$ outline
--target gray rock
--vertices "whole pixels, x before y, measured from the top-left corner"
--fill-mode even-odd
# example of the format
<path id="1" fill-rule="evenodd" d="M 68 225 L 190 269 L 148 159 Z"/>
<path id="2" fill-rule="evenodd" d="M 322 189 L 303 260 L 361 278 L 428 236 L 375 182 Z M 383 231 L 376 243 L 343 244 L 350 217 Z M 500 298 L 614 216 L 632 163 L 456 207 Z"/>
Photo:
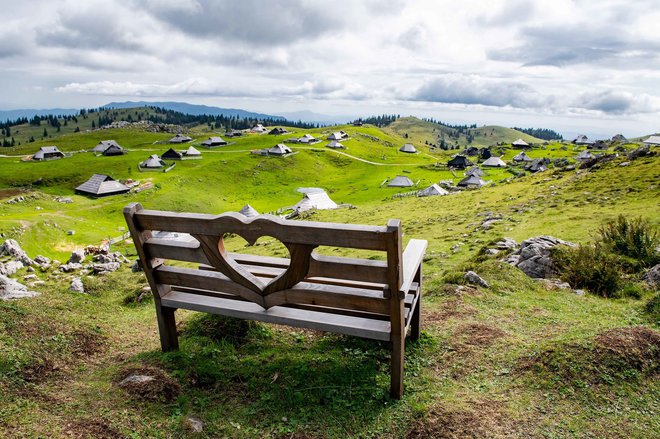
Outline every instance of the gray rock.
<path id="1" fill-rule="evenodd" d="M 94 256 L 93 259 L 96 262 L 104 264 L 109 263 L 115 262 L 122 263 L 129 263 L 130 261 L 119 252 L 115 252 L 111 253 L 101 253 Z"/>
<path id="2" fill-rule="evenodd" d="M 116 271 L 120 268 L 120 263 L 118 262 L 107 262 L 109 263 L 105 263 L 93 264 L 92 269 L 92 270 L 94 274 L 103 274 Z"/>
<path id="3" fill-rule="evenodd" d="M 84 285 L 80 277 L 75 277 L 71 282 L 69 289 L 71 291 L 82 293 L 85 293 Z"/>
<path id="4" fill-rule="evenodd" d="M 587 293 L 583 290 L 581 289 L 578 289 L 574 290 L 574 293 L 579 296 L 583 296 Z"/>
<path id="5" fill-rule="evenodd" d="M 68 264 L 61 265 L 59 266 L 59 270 L 66 273 L 70 273 L 76 271 L 82 270 L 83 266 L 79 263 L 66 263 Z"/>
<path id="6" fill-rule="evenodd" d="M 46 257 L 41 255 L 37 255 L 34 259 L 34 263 L 37 265 L 42 267 L 47 266 L 51 264 L 51 260 L 50 259 Z"/>
<path id="7" fill-rule="evenodd" d="M 0 256 L 7 255 L 11 257 L 11 258 L 20 262 L 25 266 L 33 265 L 35 263 L 27 255 L 25 251 L 21 248 L 17 241 L 11 239 L 7 239 L 0 248 Z"/>
<path id="8" fill-rule="evenodd" d="M 7 262 L 1 266 L 0 267 L 0 274 L 10 276 L 16 273 L 16 272 L 24 267 L 24 265 L 21 261 L 17 260 L 12 260 L 8 262 Z"/>
<path id="9" fill-rule="evenodd" d="M 199 434 L 203 432 L 204 427 L 204 423 L 199 419 L 195 417 L 191 416 L 187 416 L 184 421 L 184 427 L 191 433 L 195 434 Z"/>
<path id="10" fill-rule="evenodd" d="M 0 299 L 5 300 L 34 297 L 40 294 L 37 292 L 29 291 L 27 287 L 3 275 L 0 275 Z"/>
<path id="11" fill-rule="evenodd" d="M 576 246 L 575 244 L 550 236 L 540 236 L 525 240 L 521 244 L 520 249 L 513 253 L 503 261 L 519 268 L 529 276 L 533 278 L 552 278 L 558 276 L 551 257 L 551 249 L 558 245 Z"/>
<path id="12" fill-rule="evenodd" d="M 38 279 L 37 275 L 33 274 L 28 274 L 30 275 L 25 275 L 23 278 L 24 281 Z"/>
<path id="13" fill-rule="evenodd" d="M 131 268 L 131 271 L 134 273 L 143 271 L 142 270 L 142 269 L 139 258 L 136 260 L 135 260 Z"/>
<path id="14" fill-rule="evenodd" d="M 68 264 L 72 263 L 77 264 L 81 264 L 85 259 L 85 254 L 84 250 L 80 249 L 78 250 L 74 250 L 71 255 L 68 261 L 67 262 Z"/>
<path id="15" fill-rule="evenodd" d="M 648 145 L 643 145 L 627 154 L 629 160 L 634 160 L 640 157 L 651 155 L 650 146 Z"/>
<path id="16" fill-rule="evenodd" d="M 571 290 L 571 285 L 558 279 L 535 279 L 542 283 L 545 288 L 550 291 L 559 289 L 564 290 Z"/>
<path id="17" fill-rule="evenodd" d="M 502 218 L 491 218 L 493 219 L 488 219 L 483 222 L 481 226 L 483 230 L 488 230 L 496 223 L 502 220 L 500 219 Z"/>
<path id="18" fill-rule="evenodd" d="M 481 286 L 485 288 L 489 288 L 489 284 L 482 278 L 479 275 L 472 271 L 468 271 L 464 276 L 464 277 L 469 283 L 474 284 Z"/>
<path id="19" fill-rule="evenodd" d="M 495 244 L 496 248 L 500 250 L 505 250 L 514 249 L 518 248 L 519 244 L 514 240 L 510 238 L 506 237 L 499 241 Z"/>
<path id="20" fill-rule="evenodd" d="M 486 249 L 485 254 L 491 256 L 496 255 L 500 253 L 500 251 L 501 250 L 492 248 L 490 249 Z"/>
<path id="21" fill-rule="evenodd" d="M 157 378 L 153 377 L 155 376 L 135 374 L 132 374 L 123 379 L 119 384 L 120 387 L 126 387 L 135 384 L 141 384 L 153 381 Z"/>
<path id="22" fill-rule="evenodd" d="M 646 272 L 644 279 L 649 286 L 654 289 L 660 289 L 660 264 L 657 264 Z"/>

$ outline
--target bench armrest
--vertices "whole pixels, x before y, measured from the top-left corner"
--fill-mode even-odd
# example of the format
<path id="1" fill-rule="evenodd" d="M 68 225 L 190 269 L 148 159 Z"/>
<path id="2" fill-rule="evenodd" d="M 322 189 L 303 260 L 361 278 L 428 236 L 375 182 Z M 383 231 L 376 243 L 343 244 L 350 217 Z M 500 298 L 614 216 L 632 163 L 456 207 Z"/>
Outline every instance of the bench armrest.
<path id="1" fill-rule="evenodd" d="M 403 261 L 403 270 L 402 277 L 401 292 L 407 293 L 411 287 L 416 273 L 422 262 L 427 246 L 427 240 L 411 239 L 406 247 L 402 257 Z"/>

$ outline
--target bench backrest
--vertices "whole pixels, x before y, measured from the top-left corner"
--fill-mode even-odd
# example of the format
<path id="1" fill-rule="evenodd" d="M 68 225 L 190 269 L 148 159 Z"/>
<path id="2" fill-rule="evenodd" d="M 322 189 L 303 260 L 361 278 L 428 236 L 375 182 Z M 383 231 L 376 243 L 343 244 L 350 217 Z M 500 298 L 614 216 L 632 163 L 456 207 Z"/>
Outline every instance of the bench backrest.
<path id="1" fill-rule="evenodd" d="M 398 300 L 401 283 L 401 228 L 399 220 L 390 220 L 387 226 L 373 226 L 287 220 L 265 214 L 250 219 L 236 212 L 215 215 L 146 210 L 137 202 L 124 208 L 124 214 L 148 280 L 161 297 L 174 287 L 209 295 L 228 295 L 257 303 L 266 308 L 278 305 L 340 308 L 378 314 L 391 314 L 390 299 Z M 261 236 L 270 236 L 282 242 L 291 255 L 290 259 L 260 257 L 227 252 L 223 240 L 224 234 L 237 234 L 253 245 Z M 382 251 L 386 253 L 386 261 L 325 256 L 313 252 L 319 246 L 327 246 Z M 196 240 L 183 241 L 170 238 L 154 237 L 153 231 L 189 234 Z M 200 270 L 166 265 L 165 260 L 173 260 L 200 263 Z"/>

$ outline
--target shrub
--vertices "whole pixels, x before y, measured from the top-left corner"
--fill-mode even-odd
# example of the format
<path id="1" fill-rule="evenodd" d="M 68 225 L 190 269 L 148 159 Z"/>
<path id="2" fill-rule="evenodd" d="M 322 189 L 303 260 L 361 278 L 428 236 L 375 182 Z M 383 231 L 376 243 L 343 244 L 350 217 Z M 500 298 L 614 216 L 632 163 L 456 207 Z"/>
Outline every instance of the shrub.
<path id="1" fill-rule="evenodd" d="M 638 284 L 634 283 L 626 283 L 621 289 L 619 293 L 619 297 L 627 297 L 637 299 L 641 299 L 645 292 L 644 288 Z"/>
<path id="2" fill-rule="evenodd" d="M 607 224 L 599 229 L 601 242 L 608 247 L 614 253 L 637 260 L 644 267 L 652 266 L 660 262 L 660 257 L 656 249 L 660 242 L 660 238 L 657 233 L 646 220 L 641 218 L 633 219 L 628 219 L 621 214 L 616 220 Z"/>
<path id="3" fill-rule="evenodd" d="M 552 254 L 553 261 L 561 274 L 560 278 L 575 288 L 584 288 L 595 294 L 605 297 L 615 297 L 621 282 L 621 276 L 618 258 L 607 251 L 603 246 L 597 243 L 593 245 L 581 245 L 575 248 L 560 246 L 554 248 Z"/>
<path id="4" fill-rule="evenodd" d="M 647 314 L 651 317 L 651 319 L 660 324 L 660 293 L 657 293 L 646 303 L 645 310 Z"/>

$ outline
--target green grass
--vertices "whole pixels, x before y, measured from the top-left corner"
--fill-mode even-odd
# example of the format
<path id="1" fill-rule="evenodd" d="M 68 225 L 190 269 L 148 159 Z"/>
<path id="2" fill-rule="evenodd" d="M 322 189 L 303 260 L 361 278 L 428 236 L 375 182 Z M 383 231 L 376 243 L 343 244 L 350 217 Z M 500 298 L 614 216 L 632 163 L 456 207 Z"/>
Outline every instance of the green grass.
<path id="1" fill-rule="evenodd" d="M 384 131 L 396 134 L 405 137 L 418 148 L 426 149 L 428 144 L 439 145 L 442 137 L 448 145 L 464 147 L 469 144 L 465 133 L 459 133 L 455 129 L 442 125 L 429 122 L 423 121 L 415 117 L 404 117 L 396 120 L 385 128 Z M 516 130 L 499 126 L 483 126 L 469 130 L 473 137 L 471 145 L 478 146 L 491 146 L 500 143 L 509 144 L 518 139 L 522 139 L 529 143 L 535 143 L 542 144 L 544 141 Z M 458 138 L 454 137 L 458 133 Z"/>
<path id="2" fill-rule="evenodd" d="M 326 187 L 334 201 L 355 204 L 357 208 L 313 213 L 312 220 L 384 225 L 389 218 L 402 218 L 405 238 L 426 238 L 430 245 L 424 262 L 423 337 L 406 347 L 405 393 L 401 402 L 389 399 L 388 346 L 375 342 L 272 325 L 227 322 L 190 312 L 180 312 L 181 351 L 164 354 L 160 352 L 152 300 L 136 304 L 134 298 L 147 281 L 127 268 L 106 276 L 82 279 L 91 295 L 68 292 L 69 276 L 36 271 L 47 284 L 35 287 L 42 295 L 33 299 L 0 303 L 0 437 L 51 437 L 120 434 L 131 437 L 185 437 L 184 418 L 193 415 L 205 421 L 205 437 L 401 437 L 411 432 L 421 437 L 442 437 L 450 432 L 459 437 L 658 437 L 660 400 L 657 370 L 639 367 L 621 358 L 602 369 L 595 337 L 609 329 L 636 326 L 659 329 L 652 294 L 640 289 L 641 298 L 606 299 L 592 295 L 578 296 L 569 291 L 548 291 L 516 269 L 479 254 L 484 245 L 505 235 L 519 240 L 547 233 L 574 242 L 590 242 L 602 225 L 622 214 L 646 219 L 656 230 L 660 225 L 657 191 L 660 180 L 657 156 L 639 159 L 621 168 L 622 157 L 592 172 L 554 170 L 501 182 L 512 175 L 506 170 L 487 171 L 496 185 L 443 197 L 391 199 L 396 190 L 378 187 L 384 179 L 403 172 L 421 185 L 462 176 L 432 165 L 446 156 L 403 155 L 396 148 L 406 140 L 369 126 L 301 130 L 290 136 L 248 136 L 214 152 L 201 149 L 204 159 L 179 162 L 170 173 L 139 173 L 136 164 L 150 153 L 166 151 L 168 135 L 121 130 L 61 136 L 60 148 L 73 152 L 108 137 L 131 149 L 126 156 L 105 158 L 83 152 L 55 162 L 35 163 L 0 157 L 0 188 L 15 188 L 42 178 L 43 184 L 26 193 L 35 196 L 19 204 L 0 203 L 0 233 L 17 239 L 32 257 L 39 253 L 65 260 L 72 249 L 123 233 L 122 207 L 135 200 L 150 208 L 218 213 L 238 209 L 248 202 L 262 212 L 298 202 L 297 186 Z M 146 401 L 128 395 L 114 384 L 123 368 L 134 365 L 160 367 L 181 385 L 181 395 L 169 402 Z M 319 146 L 282 159 L 259 157 L 245 153 L 306 132 L 319 136 L 336 128 L 350 132 L 346 153 L 375 163 L 408 163 L 404 166 L 377 166 L 342 156 Z M 109 172 L 116 178 L 152 179 L 159 189 L 99 200 L 73 195 L 73 188 L 94 172 Z M 457 278 L 472 268 L 489 282 L 491 289 L 458 289 L 443 280 Z M 228 241 L 229 249 L 264 254 L 282 254 L 275 242 L 246 248 L 239 238 Z M 552 144 L 528 153 L 571 157 L 577 152 Z M 502 218 L 486 231 L 481 224 L 487 211 Z M 345 249 L 321 249 L 339 255 L 358 255 Z M 60 204 L 54 196 L 72 196 L 74 204 Z M 194 136 L 197 143 L 212 133 L 200 129 Z"/>

